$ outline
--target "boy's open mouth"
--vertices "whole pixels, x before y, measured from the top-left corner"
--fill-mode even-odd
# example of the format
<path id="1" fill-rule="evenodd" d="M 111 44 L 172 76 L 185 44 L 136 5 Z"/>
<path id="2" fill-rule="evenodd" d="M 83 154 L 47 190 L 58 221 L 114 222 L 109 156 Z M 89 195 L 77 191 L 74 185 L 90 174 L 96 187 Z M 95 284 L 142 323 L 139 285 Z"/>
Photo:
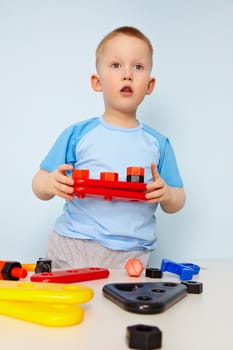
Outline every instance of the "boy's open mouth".
<path id="1" fill-rule="evenodd" d="M 122 93 L 127 94 L 131 94 L 133 91 L 131 87 L 129 86 L 125 86 L 119 91 Z"/>

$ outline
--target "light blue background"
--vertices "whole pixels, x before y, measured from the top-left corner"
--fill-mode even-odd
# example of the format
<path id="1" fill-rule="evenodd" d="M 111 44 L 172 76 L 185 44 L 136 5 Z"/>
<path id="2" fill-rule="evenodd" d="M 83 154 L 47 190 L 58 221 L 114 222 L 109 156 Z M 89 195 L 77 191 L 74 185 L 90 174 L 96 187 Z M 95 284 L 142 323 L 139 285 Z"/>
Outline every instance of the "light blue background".
<path id="1" fill-rule="evenodd" d="M 116 27 L 123 25 L 134 25 L 151 38 L 155 51 L 155 65 L 153 74 L 157 77 L 157 85 L 153 94 L 146 98 L 139 111 L 139 118 L 169 136 L 175 149 L 187 196 L 187 205 L 180 213 L 169 215 L 158 211 L 159 244 L 151 259 L 153 265 L 160 264 L 161 258 L 191 261 L 198 259 L 233 259 L 233 231 L 232 227 L 233 213 L 233 96 L 232 92 L 233 74 L 233 0 L 227 0 L 120 0 L 116 1 L 102 0 L 95 1 L 63 0 L 0 0 L 0 159 L 1 163 L 0 260 L 4 259 L 31 262 L 44 255 L 46 240 L 64 203 L 59 197 L 45 203 L 34 196 L 31 189 L 31 180 L 42 159 L 60 132 L 69 124 L 103 113 L 102 96 L 91 90 L 89 77 L 94 71 L 94 50 L 104 35 Z"/>

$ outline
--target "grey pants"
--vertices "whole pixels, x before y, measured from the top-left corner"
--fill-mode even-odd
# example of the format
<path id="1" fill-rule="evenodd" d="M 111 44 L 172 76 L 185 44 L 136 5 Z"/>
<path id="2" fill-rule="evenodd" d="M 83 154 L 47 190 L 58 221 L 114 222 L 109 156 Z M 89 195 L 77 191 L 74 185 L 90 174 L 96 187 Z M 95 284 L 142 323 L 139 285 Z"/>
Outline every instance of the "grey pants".
<path id="1" fill-rule="evenodd" d="M 132 251 L 112 250 L 102 246 L 91 240 L 86 240 L 71 238 L 60 235 L 53 231 L 49 237 L 47 245 L 47 258 L 52 260 L 52 268 L 71 268 L 94 267 L 98 267 L 116 269 L 120 269 L 124 268 L 127 261 L 131 258 L 136 258 L 140 259 L 145 269 L 147 267 L 150 255 L 150 251 L 145 249 L 143 250 Z"/>

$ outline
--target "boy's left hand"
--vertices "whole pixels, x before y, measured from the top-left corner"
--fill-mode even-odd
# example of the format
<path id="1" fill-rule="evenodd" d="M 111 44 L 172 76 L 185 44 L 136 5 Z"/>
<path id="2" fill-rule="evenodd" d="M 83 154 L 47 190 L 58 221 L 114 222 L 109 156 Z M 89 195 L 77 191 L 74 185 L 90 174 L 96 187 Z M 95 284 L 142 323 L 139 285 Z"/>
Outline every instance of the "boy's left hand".
<path id="1" fill-rule="evenodd" d="M 149 204 L 150 203 L 165 203 L 169 201 L 171 196 L 170 189 L 170 188 L 160 176 L 160 175 L 155 164 L 153 162 L 151 165 L 151 169 L 153 180 L 153 182 L 148 184 L 147 185 L 146 190 L 147 188 L 146 198 Z"/>

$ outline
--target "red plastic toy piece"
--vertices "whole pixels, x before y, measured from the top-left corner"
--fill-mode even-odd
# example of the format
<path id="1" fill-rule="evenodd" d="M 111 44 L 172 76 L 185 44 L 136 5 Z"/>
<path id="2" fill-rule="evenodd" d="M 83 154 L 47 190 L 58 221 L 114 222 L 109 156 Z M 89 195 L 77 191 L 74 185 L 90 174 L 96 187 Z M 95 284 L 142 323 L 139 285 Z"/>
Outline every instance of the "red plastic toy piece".
<path id="1" fill-rule="evenodd" d="M 98 279 L 107 278 L 109 275 L 109 270 L 104 268 L 91 267 L 89 268 L 85 268 L 66 270 L 60 270 L 51 272 L 47 272 L 37 273 L 31 276 L 31 278 L 30 278 L 32 282 L 40 282 L 63 283 L 72 283 L 85 281 Z"/>
<path id="2" fill-rule="evenodd" d="M 141 274 L 144 268 L 144 267 L 140 259 L 139 259 L 132 258 L 128 260 L 125 266 L 125 268 L 127 272 L 130 277 L 139 277 Z"/>
<path id="3" fill-rule="evenodd" d="M 19 280 L 20 278 L 24 278 L 26 277 L 28 272 L 27 271 L 26 269 L 22 268 L 22 266 L 19 262 L 11 261 L 0 261 L 0 279 L 5 280 Z"/>
<path id="4" fill-rule="evenodd" d="M 140 167 L 128 167 L 127 170 L 127 175 L 140 176 L 144 176 L 144 168 Z"/>
<path id="5" fill-rule="evenodd" d="M 77 170 L 73 170 L 73 179 L 88 179 L 89 177 L 89 170 L 85 169 L 75 169 Z"/>
<path id="6" fill-rule="evenodd" d="M 130 182 L 138 182 L 143 183 L 144 181 L 144 168 L 140 167 L 128 167 L 127 170 L 127 181 Z"/>
<path id="7" fill-rule="evenodd" d="M 19 267 L 16 267 L 12 268 L 11 272 L 11 276 L 18 279 L 23 278 L 25 278 L 27 275 L 27 270 Z"/>
<path id="8" fill-rule="evenodd" d="M 130 201 L 145 201 L 146 184 L 143 183 L 144 179 L 144 169 L 139 167 L 128 167 L 127 170 L 127 181 L 118 181 L 118 173 L 112 172 L 104 172 L 100 173 L 100 179 L 89 179 L 89 170 L 85 170 L 79 169 L 73 171 L 74 187 L 74 194 L 80 199 L 87 197 L 101 197 L 106 200 L 110 201 L 114 199 Z"/>
<path id="9" fill-rule="evenodd" d="M 118 181 L 118 173 L 112 172 L 101 172 L 100 175 L 100 180 L 105 181 Z"/>

